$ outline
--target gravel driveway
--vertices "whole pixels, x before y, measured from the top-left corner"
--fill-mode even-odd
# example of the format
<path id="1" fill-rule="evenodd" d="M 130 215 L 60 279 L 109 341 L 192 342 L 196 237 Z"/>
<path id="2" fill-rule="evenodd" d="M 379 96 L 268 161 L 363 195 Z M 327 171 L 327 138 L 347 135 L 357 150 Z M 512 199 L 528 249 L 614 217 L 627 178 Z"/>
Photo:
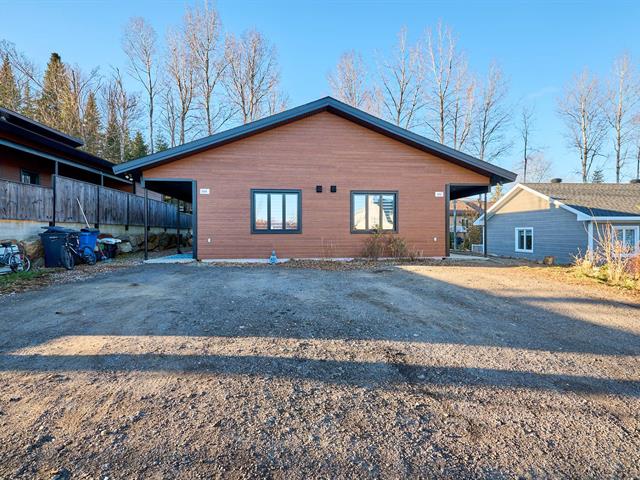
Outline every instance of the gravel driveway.
<path id="1" fill-rule="evenodd" d="M 450 478 L 577 477 L 640 477 L 640 305 L 609 290 L 567 284 L 522 268 L 504 268 L 488 263 L 476 266 L 410 266 L 341 271 L 264 267 L 218 267 L 199 265 L 143 265 L 99 275 L 85 282 L 0 298 L 0 478 L 79 478 L 270 477 L 281 478 L 446 477 Z"/>

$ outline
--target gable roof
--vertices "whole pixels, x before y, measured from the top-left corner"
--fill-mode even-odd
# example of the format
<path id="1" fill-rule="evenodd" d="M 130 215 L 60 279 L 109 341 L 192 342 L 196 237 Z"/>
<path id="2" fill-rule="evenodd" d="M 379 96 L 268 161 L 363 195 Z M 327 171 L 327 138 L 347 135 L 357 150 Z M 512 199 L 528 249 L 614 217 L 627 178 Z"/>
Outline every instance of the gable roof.
<path id="1" fill-rule="evenodd" d="M 640 183 L 616 184 L 552 183 L 526 183 L 524 185 L 587 215 L 594 217 L 613 217 L 640 216 Z"/>
<path id="2" fill-rule="evenodd" d="M 326 97 L 250 123 L 240 126 L 157 153 L 114 166 L 115 174 L 130 173 L 139 173 L 144 169 L 170 162 L 201 151 L 223 145 L 324 111 L 330 112 L 419 149 L 433 154 L 481 174 L 489 176 L 492 184 L 513 182 L 516 177 L 514 173 L 426 138 L 357 109 L 330 97 Z"/>
<path id="3" fill-rule="evenodd" d="M 496 211 L 506 204 L 520 191 L 524 190 L 547 200 L 557 206 L 575 214 L 578 221 L 593 220 L 640 220 L 640 183 L 616 184 L 554 183 L 527 183 L 525 184 L 517 184 L 487 211 L 489 220 Z M 482 225 L 484 218 L 484 214 L 473 224 Z"/>

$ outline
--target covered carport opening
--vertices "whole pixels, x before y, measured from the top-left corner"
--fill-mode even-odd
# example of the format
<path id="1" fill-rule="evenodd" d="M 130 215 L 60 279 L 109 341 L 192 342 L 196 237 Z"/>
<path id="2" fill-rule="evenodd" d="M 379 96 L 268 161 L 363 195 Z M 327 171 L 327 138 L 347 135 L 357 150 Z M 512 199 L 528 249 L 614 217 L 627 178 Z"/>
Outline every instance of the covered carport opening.
<path id="1" fill-rule="evenodd" d="M 140 180 L 145 192 L 144 203 L 144 259 L 148 259 L 149 211 L 148 191 L 150 190 L 175 199 L 176 209 L 177 213 L 184 212 L 191 212 L 191 220 L 190 225 L 181 225 L 179 220 L 177 223 L 177 233 L 178 237 L 177 248 L 177 253 L 182 254 L 180 236 L 190 228 L 192 235 L 192 252 L 191 257 L 197 260 L 197 207 L 196 184 L 195 180 L 185 179 L 141 178 Z"/>
<path id="2" fill-rule="evenodd" d="M 452 239 L 451 233 L 452 211 L 452 202 L 462 199 L 478 195 L 482 197 L 482 214 L 485 214 L 487 210 L 487 195 L 491 189 L 491 185 L 463 184 L 449 184 L 446 189 L 445 196 L 445 202 L 446 206 L 445 211 L 445 228 L 447 241 L 446 244 L 446 255 L 449 256 L 450 254 Z M 486 221 L 487 215 L 484 215 L 484 223 L 482 229 L 482 255 L 487 257 L 487 226 Z M 457 221 L 454 219 L 453 228 L 453 242 L 456 242 L 457 228 Z M 455 209 L 453 217 L 456 218 Z"/>

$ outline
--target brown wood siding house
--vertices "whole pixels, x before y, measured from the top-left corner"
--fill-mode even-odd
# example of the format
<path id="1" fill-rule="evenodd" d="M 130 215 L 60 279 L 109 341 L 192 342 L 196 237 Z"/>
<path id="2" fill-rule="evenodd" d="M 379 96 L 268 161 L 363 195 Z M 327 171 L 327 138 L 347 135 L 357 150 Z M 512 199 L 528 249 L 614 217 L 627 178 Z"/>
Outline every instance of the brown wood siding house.
<path id="1" fill-rule="evenodd" d="M 410 139 L 434 143 L 327 97 L 312 103 L 242 127 L 116 167 L 115 172 L 129 173 L 144 179 L 149 188 L 159 191 L 165 185 L 169 194 L 175 194 L 170 188 L 181 180 L 192 180 L 197 226 L 197 258 L 202 259 L 267 259 L 274 249 L 279 258 L 340 258 L 360 256 L 368 231 L 354 223 L 354 213 L 368 201 L 367 215 L 374 215 L 376 223 L 383 216 L 391 234 L 403 237 L 411 250 L 423 256 L 443 256 L 447 255 L 447 201 L 454 189 L 461 194 L 482 192 L 497 181 L 512 181 L 515 175 L 475 159 L 472 166 L 462 161 L 454 162 L 448 157 L 455 151 L 439 146 L 447 155 L 415 147 Z M 282 221 L 281 204 L 286 202 L 294 217 Z M 266 210 L 268 192 L 272 192 L 266 221 L 258 210 Z M 268 232 L 260 221 L 272 222 L 273 231 Z"/>
<path id="2" fill-rule="evenodd" d="M 0 179 L 16 182 L 32 183 L 47 187 L 52 187 L 52 179 L 57 167 L 59 175 L 90 183 L 103 184 L 108 187 L 131 192 L 133 187 L 132 182 L 113 174 L 113 163 L 81 150 L 83 141 L 4 108 L 0 108 Z"/>
<path id="3" fill-rule="evenodd" d="M 0 180 L 25 183 L 32 183 L 47 187 L 53 187 L 53 177 L 57 167 L 59 175 L 88 183 L 101 184 L 107 187 L 140 195 L 144 194 L 141 188 L 122 176 L 116 176 L 113 172 L 113 163 L 81 150 L 83 141 L 47 126 L 10 110 L 0 107 Z M 162 195 L 155 192 L 149 192 L 149 198 L 162 201 Z"/>

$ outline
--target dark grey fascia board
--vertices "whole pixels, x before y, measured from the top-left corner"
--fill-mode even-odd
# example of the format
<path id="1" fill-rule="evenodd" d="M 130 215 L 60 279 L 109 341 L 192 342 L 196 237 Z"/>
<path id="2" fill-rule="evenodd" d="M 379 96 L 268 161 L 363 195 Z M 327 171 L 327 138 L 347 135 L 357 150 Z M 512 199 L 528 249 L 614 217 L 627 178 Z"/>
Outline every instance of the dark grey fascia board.
<path id="1" fill-rule="evenodd" d="M 130 184 L 133 183 L 124 178 L 113 175 L 97 169 L 93 168 L 59 157 L 16 143 L 4 139 L 0 139 L 0 145 L 26 153 L 41 157 L 49 160 L 67 165 L 83 170 L 91 172 L 98 175 L 102 175 L 111 179 L 119 181 L 126 184 Z"/>
<path id="2" fill-rule="evenodd" d="M 17 125 L 10 122 L 0 115 L 0 132 L 6 132 L 28 140 L 33 143 L 49 148 L 57 152 L 68 155 L 74 159 L 79 163 L 100 170 L 105 174 L 113 172 L 113 163 L 109 161 L 73 147 L 67 144 L 27 129 L 22 126 Z"/>
<path id="3" fill-rule="evenodd" d="M 119 174 L 137 171 L 146 167 L 160 165 L 206 149 L 219 146 L 323 111 L 328 111 L 348 119 L 373 130 L 425 151 L 443 157 L 448 160 L 482 174 L 490 176 L 492 184 L 499 183 L 507 183 L 515 181 L 517 175 L 507 170 L 458 151 L 392 124 L 339 101 L 331 97 L 325 97 L 313 102 L 216 134 L 161 152 L 114 166 L 114 173 Z"/>
<path id="4" fill-rule="evenodd" d="M 46 136 L 57 141 L 64 143 L 73 147 L 78 147 L 84 145 L 83 140 L 77 137 L 72 136 L 43 124 L 16 112 L 0 106 L 0 117 L 4 117 L 6 121 L 22 128 L 33 131 L 35 133 Z"/>

